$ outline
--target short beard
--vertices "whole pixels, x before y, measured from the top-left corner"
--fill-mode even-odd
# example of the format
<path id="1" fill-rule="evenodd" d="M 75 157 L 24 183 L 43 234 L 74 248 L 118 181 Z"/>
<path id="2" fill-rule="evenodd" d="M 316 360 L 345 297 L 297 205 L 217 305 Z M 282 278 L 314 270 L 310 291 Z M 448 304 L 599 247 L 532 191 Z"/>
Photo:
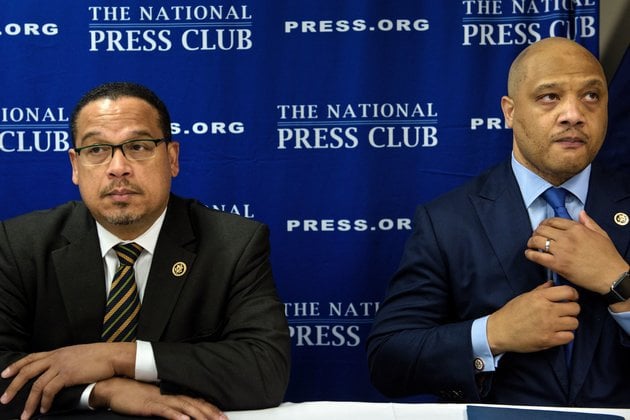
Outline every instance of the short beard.
<path id="1" fill-rule="evenodd" d="M 121 212 L 115 215 L 106 215 L 105 218 L 109 224 L 114 225 L 129 225 L 133 224 L 141 219 L 141 216 L 125 212 L 124 209 L 127 205 L 121 205 L 120 208 Z"/>
<path id="2" fill-rule="evenodd" d="M 140 216 L 128 215 L 122 215 L 118 216 L 106 217 L 107 222 L 113 225 L 130 225 L 140 220 Z"/>

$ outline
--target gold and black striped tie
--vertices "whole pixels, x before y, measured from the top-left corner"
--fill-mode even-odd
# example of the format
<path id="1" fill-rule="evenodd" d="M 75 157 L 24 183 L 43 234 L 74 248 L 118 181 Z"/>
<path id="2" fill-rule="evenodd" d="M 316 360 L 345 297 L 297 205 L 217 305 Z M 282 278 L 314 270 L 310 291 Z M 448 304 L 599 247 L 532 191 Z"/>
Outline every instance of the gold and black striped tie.
<path id="1" fill-rule="evenodd" d="M 140 245 L 134 243 L 122 244 L 122 243 L 113 247 L 118 257 L 120 264 L 115 274 L 107 301 L 105 316 L 103 325 L 102 340 L 108 342 L 135 341 L 136 337 L 137 325 L 140 308 L 140 302 L 135 279 L 133 265 L 143 249 Z"/>

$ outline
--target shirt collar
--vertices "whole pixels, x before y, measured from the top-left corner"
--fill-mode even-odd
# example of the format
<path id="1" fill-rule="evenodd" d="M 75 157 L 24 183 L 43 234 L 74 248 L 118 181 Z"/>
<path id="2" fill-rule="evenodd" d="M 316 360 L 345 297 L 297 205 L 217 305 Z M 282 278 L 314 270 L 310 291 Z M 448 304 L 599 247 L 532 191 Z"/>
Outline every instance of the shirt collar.
<path id="1" fill-rule="evenodd" d="M 518 183 L 525 206 L 529 208 L 534 201 L 547 189 L 554 186 L 530 170 L 517 161 L 512 152 L 512 158 L 511 162 L 513 171 Z M 588 191 L 588 186 L 591 170 L 590 163 L 586 168 L 559 186 L 564 188 L 573 194 L 580 201 L 583 207 L 586 202 Z"/>
<path id="2" fill-rule="evenodd" d="M 135 239 L 127 241 L 121 239 L 103 227 L 100 223 L 96 222 L 98 236 L 101 249 L 101 254 L 103 258 L 112 247 L 121 242 L 127 243 L 131 242 L 135 242 L 144 248 L 148 253 L 153 254 L 154 252 L 160 231 L 165 218 L 166 208 L 149 229 Z"/>

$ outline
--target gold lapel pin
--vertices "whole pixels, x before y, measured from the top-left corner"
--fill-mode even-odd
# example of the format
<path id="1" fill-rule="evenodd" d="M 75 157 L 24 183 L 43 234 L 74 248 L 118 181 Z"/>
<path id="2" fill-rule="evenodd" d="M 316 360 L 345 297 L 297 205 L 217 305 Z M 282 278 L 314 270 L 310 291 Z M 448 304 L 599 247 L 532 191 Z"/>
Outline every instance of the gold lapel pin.
<path id="1" fill-rule="evenodd" d="M 187 269 L 187 265 L 183 262 L 177 262 L 173 265 L 172 270 L 172 274 L 177 277 L 183 276 L 186 273 Z"/>
<path id="2" fill-rule="evenodd" d="M 616 224 L 621 226 L 625 226 L 629 223 L 630 219 L 628 215 L 627 214 L 622 212 L 615 213 L 614 220 Z"/>

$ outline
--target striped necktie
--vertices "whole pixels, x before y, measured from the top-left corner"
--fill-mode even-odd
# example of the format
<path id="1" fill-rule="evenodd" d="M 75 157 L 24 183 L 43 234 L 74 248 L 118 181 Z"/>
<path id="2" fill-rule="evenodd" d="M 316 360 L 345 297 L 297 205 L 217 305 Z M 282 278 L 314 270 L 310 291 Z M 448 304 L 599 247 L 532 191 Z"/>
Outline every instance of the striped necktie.
<path id="1" fill-rule="evenodd" d="M 551 187 L 543 192 L 542 196 L 553 209 L 555 217 L 558 217 L 568 219 L 572 219 L 567 210 L 565 204 L 567 189 Z M 573 346 L 574 342 L 572 341 L 565 346 L 565 354 L 567 363 L 567 367 L 571 365 Z M 552 277 L 554 284 L 558 285 L 567 283 L 567 280 L 557 275 L 557 273 L 553 272 Z"/>
<path id="2" fill-rule="evenodd" d="M 107 301 L 106 310 L 103 326 L 102 339 L 108 342 L 135 341 L 136 337 L 137 325 L 138 317 L 140 309 L 140 302 L 135 279 L 133 265 L 143 249 L 140 245 L 133 243 L 124 244 L 120 243 L 113 247 L 118 257 L 120 263 L 115 274 Z"/>

